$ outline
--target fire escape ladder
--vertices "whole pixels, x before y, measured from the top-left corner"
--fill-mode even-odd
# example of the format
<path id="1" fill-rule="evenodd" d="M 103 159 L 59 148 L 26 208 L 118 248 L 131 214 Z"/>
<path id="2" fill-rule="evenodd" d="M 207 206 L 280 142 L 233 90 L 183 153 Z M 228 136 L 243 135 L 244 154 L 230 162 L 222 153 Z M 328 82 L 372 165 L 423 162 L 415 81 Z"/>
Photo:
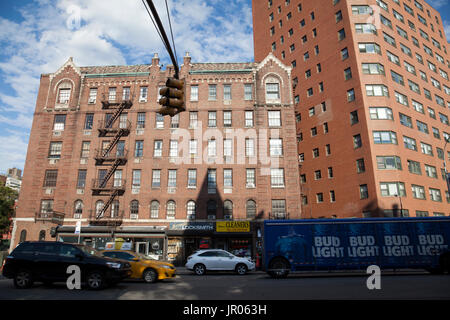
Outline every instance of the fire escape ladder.
<path id="1" fill-rule="evenodd" d="M 102 151 L 102 156 L 104 159 L 119 141 L 122 136 L 124 135 L 124 131 L 123 130 L 119 130 L 116 134 L 113 140 L 108 146 L 107 148 Z"/>
<path id="2" fill-rule="evenodd" d="M 122 102 L 119 107 L 110 119 L 109 118 L 105 125 L 106 128 L 110 128 L 113 123 L 117 120 L 125 108 L 128 104 L 126 102 Z"/>
<path id="3" fill-rule="evenodd" d="M 115 172 L 117 168 L 121 163 L 122 162 L 118 159 L 116 159 L 113 164 L 109 169 L 103 180 L 100 182 L 99 187 L 100 188 L 104 188 L 111 177 Z"/>
<path id="4" fill-rule="evenodd" d="M 117 195 L 118 195 L 118 190 L 114 191 L 108 200 L 104 205 L 98 214 L 97 213 L 96 219 L 101 219 L 106 212 L 106 211 L 112 203 Z"/>

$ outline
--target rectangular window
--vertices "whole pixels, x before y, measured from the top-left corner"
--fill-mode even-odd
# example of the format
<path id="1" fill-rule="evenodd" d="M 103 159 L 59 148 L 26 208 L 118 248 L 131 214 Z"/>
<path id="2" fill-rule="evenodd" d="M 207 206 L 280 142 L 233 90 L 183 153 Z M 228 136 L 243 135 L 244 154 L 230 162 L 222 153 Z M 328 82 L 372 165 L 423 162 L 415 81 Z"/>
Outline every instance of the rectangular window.
<path id="1" fill-rule="evenodd" d="M 401 161 L 399 157 L 397 156 L 378 156 L 376 157 L 377 161 L 377 168 L 380 170 L 402 170 Z"/>
<path id="2" fill-rule="evenodd" d="M 270 156 L 273 157 L 278 157 L 283 155 L 283 150 L 282 139 L 271 139 L 269 140 L 270 146 Z"/>
<path id="3" fill-rule="evenodd" d="M 252 96 L 252 84 L 244 84 L 244 100 L 248 101 L 253 99 Z"/>
<path id="4" fill-rule="evenodd" d="M 90 142 L 88 141 L 84 141 L 82 142 L 81 153 L 81 158 L 85 159 L 89 157 L 90 147 Z M 61 143 L 62 145 L 62 142 Z"/>
<path id="5" fill-rule="evenodd" d="M 224 169 L 223 173 L 224 175 L 223 180 L 224 178 L 224 188 L 232 188 L 233 186 L 233 178 L 232 169 Z"/>
<path id="6" fill-rule="evenodd" d="M 425 193 L 425 189 L 423 186 L 411 184 L 413 185 L 411 186 L 413 198 L 418 199 L 425 200 L 426 198 Z"/>
<path id="7" fill-rule="evenodd" d="M 198 148 L 197 144 L 197 140 L 190 140 L 189 143 L 189 151 L 191 158 L 196 157 L 197 155 L 197 150 Z"/>
<path id="8" fill-rule="evenodd" d="M 161 184 L 161 170 L 157 169 L 153 169 L 155 170 L 152 170 L 152 188 L 160 188 Z"/>
<path id="9" fill-rule="evenodd" d="M 374 131 L 373 133 L 374 143 L 377 144 L 397 144 L 397 137 L 395 132 L 391 131 Z"/>
<path id="10" fill-rule="evenodd" d="M 280 127 L 281 125 L 281 112 L 279 111 L 268 111 L 268 121 L 269 127 Z"/>
<path id="11" fill-rule="evenodd" d="M 232 125 L 232 111 L 223 111 L 223 126 L 226 127 L 231 127 Z"/>
<path id="12" fill-rule="evenodd" d="M 388 107 L 370 107 L 369 110 L 370 114 L 370 118 L 373 120 L 393 120 L 393 116 L 392 109 Z"/>
<path id="13" fill-rule="evenodd" d="M 256 186 L 256 169 L 246 169 L 246 188 L 255 188 Z"/>
<path id="14" fill-rule="evenodd" d="M 381 195 L 386 197 L 389 196 L 397 196 L 404 197 L 406 196 L 405 187 L 403 182 L 382 182 L 380 183 Z"/>
<path id="15" fill-rule="evenodd" d="M 217 125 L 217 115 L 216 111 L 208 111 L 208 127 L 216 127 Z"/>
<path id="16" fill-rule="evenodd" d="M 404 136 L 403 135 L 404 147 L 411 150 L 417 151 L 417 147 L 416 140 L 412 138 Z"/>
<path id="17" fill-rule="evenodd" d="M 284 187 L 284 169 L 280 168 L 271 168 L 271 187 Z"/>
<path id="18" fill-rule="evenodd" d="M 422 175 L 421 167 L 419 162 L 412 160 L 407 160 L 408 167 L 408 171 L 411 173 L 419 175 Z"/>
<path id="19" fill-rule="evenodd" d="M 207 148 L 208 152 L 208 157 L 215 157 L 217 153 L 216 152 L 216 140 L 208 140 Z"/>
<path id="20" fill-rule="evenodd" d="M 88 103 L 91 104 L 95 104 L 96 102 L 97 92 L 97 88 L 91 88 L 89 92 L 89 96 Z"/>
<path id="21" fill-rule="evenodd" d="M 163 141 L 161 140 L 155 140 L 154 143 L 154 157 L 162 157 L 162 153 Z"/>
<path id="22" fill-rule="evenodd" d="M 193 101 L 198 101 L 198 85 L 191 85 L 191 91 L 190 100 Z"/>
<path id="23" fill-rule="evenodd" d="M 69 102 L 71 91 L 71 89 L 69 88 L 61 88 L 60 90 L 59 88 L 58 103 L 63 104 L 68 104 Z"/>
<path id="24" fill-rule="evenodd" d="M 360 196 L 360 200 L 369 198 L 368 190 L 368 186 L 365 184 L 359 186 Z"/>
<path id="25" fill-rule="evenodd" d="M 281 218 L 286 216 L 286 205 L 285 200 L 272 200 L 272 212 L 273 216 L 277 218 Z"/>
<path id="26" fill-rule="evenodd" d="M 156 128 L 159 129 L 163 129 L 164 127 L 164 119 L 163 115 L 159 114 L 160 113 L 156 113 Z"/>
<path id="27" fill-rule="evenodd" d="M 442 202 L 442 200 L 441 191 L 439 189 L 429 188 L 429 192 L 430 198 L 432 201 L 438 202 Z"/>
<path id="28" fill-rule="evenodd" d="M 125 87 L 123 88 L 122 99 L 125 100 L 130 100 L 130 87 Z"/>
<path id="29" fill-rule="evenodd" d="M 138 129 L 142 129 L 145 128 L 145 113 L 143 112 L 139 112 L 137 115 L 137 127 Z"/>
<path id="30" fill-rule="evenodd" d="M 53 131 L 64 131 L 65 127 L 66 115 L 62 115 L 59 114 L 55 115 L 54 120 Z"/>
<path id="31" fill-rule="evenodd" d="M 197 182 L 197 170 L 195 169 L 189 169 L 188 172 L 188 188 L 196 188 Z"/>
<path id="32" fill-rule="evenodd" d="M 140 87 L 140 93 L 139 102 L 147 102 L 148 92 L 148 87 Z"/>
<path id="33" fill-rule="evenodd" d="M 51 142 L 50 145 L 48 157 L 50 159 L 60 159 L 61 157 L 62 146 L 62 142 Z"/>
<path id="34" fill-rule="evenodd" d="M 366 92 L 367 96 L 384 96 L 389 97 L 389 93 L 388 88 L 384 85 L 366 85 Z"/>
<path id="35" fill-rule="evenodd" d="M 360 43 L 358 44 L 359 52 L 362 53 L 375 53 L 381 55 L 381 51 L 380 46 L 376 43 Z"/>
<path id="36" fill-rule="evenodd" d="M 217 86 L 215 84 L 212 84 L 208 85 L 208 100 L 217 100 Z"/>
<path id="37" fill-rule="evenodd" d="M 224 139 L 223 142 L 223 153 L 224 157 L 232 157 L 233 145 L 233 140 L 231 139 Z"/>
<path id="38" fill-rule="evenodd" d="M 433 156 L 433 153 L 432 146 L 426 143 L 422 142 L 421 143 L 421 149 L 422 153 L 428 155 Z"/>
<path id="39" fill-rule="evenodd" d="M 141 170 L 133 170 L 132 173 L 132 187 L 137 188 L 139 188 L 141 184 Z"/>
<path id="40" fill-rule="evenodd" d="M 58 170 L 46 170 L 45 175 L 44 183 L 44 187 L 56 187 L 57 177 L 58 174 Z"/>
<path id="41" fill-rule="evenodd" d="M 197 128 L 198 118 L 198 112 L 194 111 L 190 111 L 192 112 L 189 112 L 189 128 Z"/>
<path id="42" fill-rule="evenodd" d="M 87 170 L 78 170 L 77 185 L 77 189 L 84 189 L 86 185 L 86 180 Z"/>
<path id="43" fill-rule="evenodd" d="M 172 188 L 176 187 L 177 179 L 177 170 L 168 170 L 168 187 Z"/>
<path id="44" fill-rule="evenodd" d="M 207 176 L 208 191 L 209 190 L 213 190 L 215 191 L 217 186 L 216 181 L 216 169 L 208 169 Z"/>
<path id="45" fill-rule="evenodd" d="M 177 157 L 178 155 L 178 140 L 170 140 L 169 153 L 169 157 Z"/>
<path id="46" fill-rule="evenodd" d="M 253 119 L 254 115 L 254 112 L 252 111 L 245 111 L 245 127 L 253 127 L 254 125 Z"/>
<path id="47" fill-rule="evenodd" d="M 143 153 L 144 141 L 140 140 L 139 140 L 135 142 L 135 156 L 136 158 L 143 157 Z"/>
<path id="48" fill-rule="evenodd" d="M 251 157 L 255 156 L 255 140 L 253 139 L 248 139 L 248 137 L 245 141 L 245 154 L 247 157 Z"/>
<path id="49" fill-rule="evenodd" d="M 425 171 L 427 176 L 433 178 L 437 179 L 437 172 L 436 167 L 429 165 L 425 164 Z"/>
<path id="50" fill-rule="evenodd" d="M 226 100 L 230 100 L 232 99 L 231 90 L 231 85 L 227 84 L 223 86 L 223 91 L 224 89 L 223 96 L 224 94 L 223 99 Z"/>

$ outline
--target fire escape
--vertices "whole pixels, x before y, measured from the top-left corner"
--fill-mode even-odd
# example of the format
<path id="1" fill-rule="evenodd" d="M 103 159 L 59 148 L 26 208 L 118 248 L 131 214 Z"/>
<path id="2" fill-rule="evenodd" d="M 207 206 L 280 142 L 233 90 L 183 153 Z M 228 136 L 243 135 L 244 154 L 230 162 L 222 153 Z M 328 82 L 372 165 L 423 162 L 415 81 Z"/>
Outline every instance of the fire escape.
<path id="1" fill-rule="evenodd" d="M 103 143 L 100 148 L 96 150 L 95 155 L 96 166 L 99 167 L 97 179 L 94 179 L 92 185 L 92 195 L 95 196 L 107 197 L 107 201 L 103 203 L 103 206 L 97 207 L 97 203 L 92 211 L 88 222 L 93 225 L 119 226 L 122 222 L 124 210 L 119 210 L 113 207 L 115 198 L 122 196 L 125 192 L 126 182 L 121 175 L 117 175 L 119 166 L 124 166 L 127 162 L 128 155 L 123 143 L 121 143 L 121 138 L 126 137 L 130 134 L 131 122 L 127 119 L 122 119 L 121 116 L 126 109 L 130 109 L 133 105 L 132 101 L 128 99 L 124 99 L 120 102 L 110 102 L 103 94 L 102 105 L 102 109 L 114 111 L 114 113 L 107 114 L 104 120 L 99 123 L 98 131 L 100 138 L 110 138 L 106 145 Z M 110 215 L 106 214 L 111 206 Z M 106 169 L 99 169 L 102 167 Z"/>

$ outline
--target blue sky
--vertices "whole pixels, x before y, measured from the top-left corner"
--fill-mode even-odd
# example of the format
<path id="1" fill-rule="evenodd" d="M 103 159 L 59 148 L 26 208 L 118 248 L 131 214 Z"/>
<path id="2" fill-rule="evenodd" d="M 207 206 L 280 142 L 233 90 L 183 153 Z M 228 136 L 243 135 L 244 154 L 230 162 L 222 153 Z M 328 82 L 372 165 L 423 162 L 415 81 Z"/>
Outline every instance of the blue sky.
<path id="1" fill-rule="evenodd" d="M 2 148 L 0 155 L 0 174 L 13 166 L 23 169 L 41 73 L 55 72 L 71 55 L 78 66 L 106 65 L 116 65 L 150 63 L 154 53 L 158 52 L 163 64 L 169 63 L 167 54 L 140 0 L 0 0 L 0 144 Z M 253 50 L 251 0 L 169 0 L 177 52 L 180 62 L 185 52 L 189 51 L 194 62 L 240 62 L 253 61 Z M 450 34 L 450 0 L 429 0 L 427 1 L 441 13 L 448 39 Z M 154 0 L 162 18 L 166 18 L 164 0 Z"/>

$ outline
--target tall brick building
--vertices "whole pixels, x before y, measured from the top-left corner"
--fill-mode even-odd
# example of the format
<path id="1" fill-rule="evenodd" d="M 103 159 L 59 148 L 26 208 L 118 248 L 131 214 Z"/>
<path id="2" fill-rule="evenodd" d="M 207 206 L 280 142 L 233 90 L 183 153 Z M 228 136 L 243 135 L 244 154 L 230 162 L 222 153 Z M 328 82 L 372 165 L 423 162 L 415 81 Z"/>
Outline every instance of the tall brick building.
<path id="1" fill-rule="evenodd" d="M 100 249 L 113 240 L 132 243 L 132 248 L 140 252 L 182 263 L 187 255 L 200 247 L 224 248 L 239 254 L 256 257 L 261 239 L 260 224 L 264 219 L 281 218 L 300 218 L 300 191 L 291 70 L 270 54 L 258 63 L 193 63 L 187 53 L 179 74 L 186 82 L 187 111 L 172 118 L 157 115 L 159 89 L 173 73 L 173 66 L 162 71 L 157 54 L 150 65 L 91 67 L 78 67 L 71 58 L 55 73 L 42 75 L 30 138 L 21 191 L 13 233 L 12 248 L 20 241 L 57 238 L 66 241 L 89 243 Z M 76 228 L 77 221 L 82 227 Z"/>
<path id="2" fill-rule="evenodd" d="M 321 1 L 277 0 L 253 0 L 254 45 L 255 61 L 262 61 L 270 51 L 286 65 L 291 65 L 297 125 L 298 147 L 301 164 L 300 173 L 303 217 L 353 217 L 450 215 L 450 200 L 446 181 L 444 163 L 449 163 L 450 134 L 449 119 L 450 115 L 449 48 L 439 13 L 422 0 L 325 0 Z"/>

